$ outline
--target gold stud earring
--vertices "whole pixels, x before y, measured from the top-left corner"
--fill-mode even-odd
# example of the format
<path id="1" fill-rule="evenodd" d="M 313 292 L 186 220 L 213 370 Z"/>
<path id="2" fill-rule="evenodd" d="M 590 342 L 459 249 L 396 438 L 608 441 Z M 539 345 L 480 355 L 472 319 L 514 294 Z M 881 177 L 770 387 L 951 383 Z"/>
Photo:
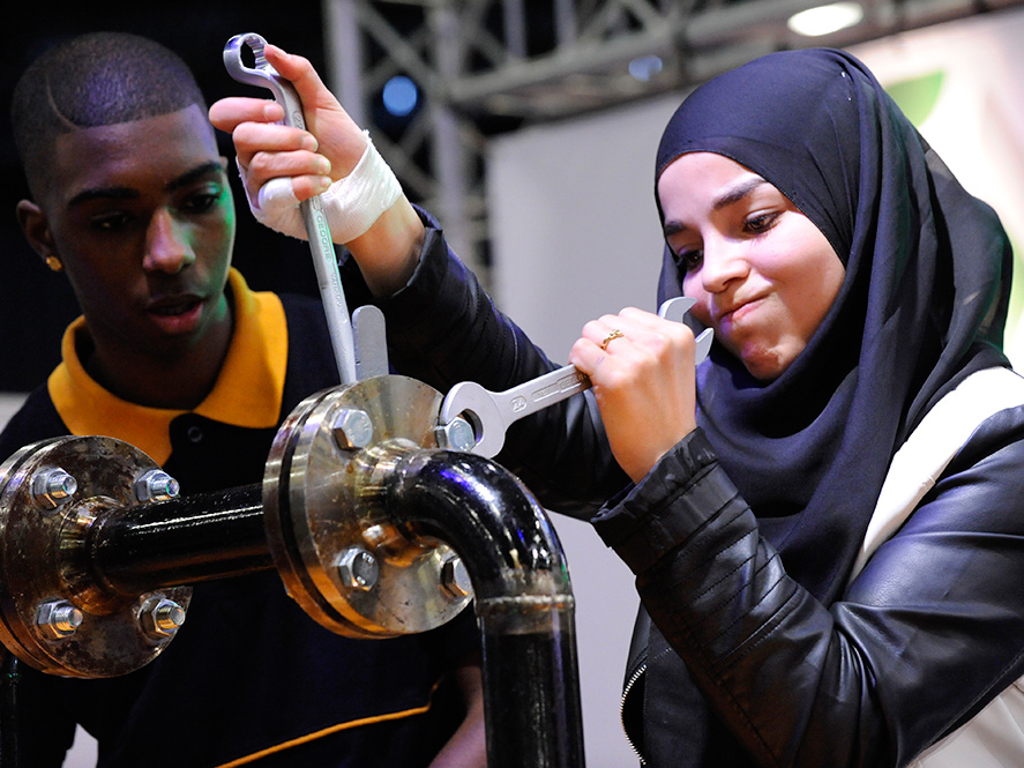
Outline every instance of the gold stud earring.
<path id="1" fill-rule="evenodd" d="M 50 255 L 45 258 L 45 262 L 49 269 L 55 272 L 59 272 L 63 270 L 63 265 L 61 261 L 58 257 L 53 255 Z"/>

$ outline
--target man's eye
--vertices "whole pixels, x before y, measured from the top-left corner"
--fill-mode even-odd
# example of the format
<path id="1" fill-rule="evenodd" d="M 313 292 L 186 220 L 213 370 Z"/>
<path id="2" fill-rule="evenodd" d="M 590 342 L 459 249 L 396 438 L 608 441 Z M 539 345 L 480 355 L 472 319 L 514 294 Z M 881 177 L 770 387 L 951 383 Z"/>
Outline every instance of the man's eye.
<path id="1" fill-rule="evenodd" d="M 194 212 L 201 213 L 206 212 L 212 209 L 216 203 L 218 196 L 210 194 L 194 195 L 189 201 L 186 208 Z"/>
<path id="2" fill-rule="evenodd" d="M 182 206 L 182 210 L 200 214 L 209 212 L 214 209 L 222 198 L 224 193 L 222 188 L 213 188 L 197 192 L 189 196 Z"/>
<path id="3" fill-rule="evenodd" d="M 126 213 L 120 212 L 109 213 L 92 217 L 90 225 L 94 228 L 107 231 L 115 231 L 121 229 L 129 222 L 129 217 Z"/>

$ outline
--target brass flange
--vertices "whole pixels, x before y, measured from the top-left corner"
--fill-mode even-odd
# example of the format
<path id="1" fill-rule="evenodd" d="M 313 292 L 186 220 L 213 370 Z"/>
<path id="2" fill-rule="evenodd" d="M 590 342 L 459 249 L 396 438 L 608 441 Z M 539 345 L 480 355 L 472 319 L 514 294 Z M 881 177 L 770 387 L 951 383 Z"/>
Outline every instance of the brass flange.
<path id="1" fill-rule="evenodd" d="M 472 600 L 472 588 L 451 547 L 437 539 L 421 537 L 388 521 L 380 494 L 382 480 L 392 468 L 395 458 L 413 450 L 438 447 L 435 431 L 442 396 L 436 390 L 411 378 L 384 375 L 316 394 L 299 405 L 280 429 L 269 459 L 263 485 L 266 528 L 273 559 L 288 591 L 307 613 L 334 632 L 356 637 L 385 637 L 428 630 L 448 622 Z"/>

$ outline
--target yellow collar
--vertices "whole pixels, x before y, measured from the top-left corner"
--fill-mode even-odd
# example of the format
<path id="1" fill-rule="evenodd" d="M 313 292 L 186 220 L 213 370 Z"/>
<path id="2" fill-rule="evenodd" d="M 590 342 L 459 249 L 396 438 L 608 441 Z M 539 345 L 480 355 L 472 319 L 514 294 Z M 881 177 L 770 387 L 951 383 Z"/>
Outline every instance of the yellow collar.
<path id="1" fill-rule="evenodd" d="M 280 299 L 271 292 L 252 292 L 239 272 L 232 268 L 229 274 L 228 288 L 233 296 L 234 328 L 230 347 L 212 391 L 192 412 L 216 421 L 241 427 L 260 428 L 275 427 L 279 420 L 287 362 L 288 339 L 286 319 Z M 84 317 L 80 317 L 66 329 L 62 343 L 62 362 L 48 378 L 48 390 L 57 412 L 73 435 L 103 435 L 116 438 L 134 445 L 162 465 L 171 455 L 169 428 L 171 421 L 186 411 L 142 406 L 120 399 L 103 388 L 88 375 L 77 355 L 76 339 L 87 332 Z"/>

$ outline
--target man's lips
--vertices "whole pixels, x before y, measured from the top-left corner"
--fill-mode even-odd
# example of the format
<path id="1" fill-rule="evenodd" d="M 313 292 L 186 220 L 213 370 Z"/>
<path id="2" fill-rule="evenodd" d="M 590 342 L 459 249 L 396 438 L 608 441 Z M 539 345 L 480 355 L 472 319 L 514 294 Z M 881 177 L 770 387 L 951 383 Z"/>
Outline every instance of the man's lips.
<path id="1" fill-rule="evenodd" d="M 170 317 L 186 314 L 194 309 L 204 301 L 201 298 L 192 294 L 173 297 L 166 297 L 150 302 L 147 306 L 146 311 L 151 314 Z"/>
<path id="2" fill-rule="evenodd" d="M 205 300 L 198 296 L 192 294 L 169 297 L 163 297 L 150 303 L 145 310 L 151 320 L 162 333 L 170 335 L 189 334 L 196 330 L 201 320 L 205 304 Z"/>

